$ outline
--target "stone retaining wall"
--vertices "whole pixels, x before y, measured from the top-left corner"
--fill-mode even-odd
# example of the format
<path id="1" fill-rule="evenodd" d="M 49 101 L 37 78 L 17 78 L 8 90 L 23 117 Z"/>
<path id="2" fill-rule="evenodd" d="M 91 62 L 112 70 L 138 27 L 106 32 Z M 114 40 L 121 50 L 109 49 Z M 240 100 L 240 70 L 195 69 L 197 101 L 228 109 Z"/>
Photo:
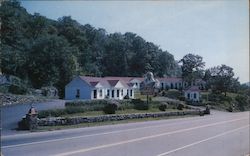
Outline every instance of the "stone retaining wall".
<path id="1" fill-rule="evenodd" d="M 144 113 L 128 114 L 124 114 L 104 115 L 89 117 L 53 117 L 43 118 L 39 120 L 39 126 L 48 126 L 67 125 L 73 125 L 83 123 L 91 123 L 98 122 L 111 121 L 115 121 L 131 119 L 150 118 L 164 117 L 173 116 L 193 115 L 204 115 L 204 111 L 196 110 L 191 110 L 187 111 L 169 112 L 149 113 Z"/>

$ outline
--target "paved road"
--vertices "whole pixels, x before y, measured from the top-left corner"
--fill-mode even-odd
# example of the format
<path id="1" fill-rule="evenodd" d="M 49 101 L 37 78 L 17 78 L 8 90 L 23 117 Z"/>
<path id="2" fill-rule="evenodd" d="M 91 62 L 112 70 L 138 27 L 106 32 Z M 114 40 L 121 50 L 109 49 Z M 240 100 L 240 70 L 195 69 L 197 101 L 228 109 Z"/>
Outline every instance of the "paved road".
<path id="1" fill-rule="evenodd" d="M 192 117 L 181 119 L 174 119 L 154 121 L 96 127 L 73 129 L 48 132 L 12 135 L 2 137 L 2 150 L 4 155 L 9 156 L 30 156 L 47 156 L 51 155 L 60 156 L 130 156 L 213 156 L 245 156 L 250 152 L 249 135 L 249 112 L 237 113 L 221 113 L 212 111 L 212 115 L 200 117 Z"/>
<path id="2" fill-rule="evenodd" d="M 29 104 L 20 104 L 18 105 L 6 106 L 1 108 L 1 119 L 2 133 L 3 135 L 8 134 L 12 134 L 17 132 L 10 130 L 17 128 L 17 124 L 28 111 L 29 110 L 31 105 Z M 64 106 L 64 100 L 53 100 L 52 102 L 47 102 L 31 104 L 39 111 L 40 110 L 52 109 L 57 108 L 63 108 Z"/>

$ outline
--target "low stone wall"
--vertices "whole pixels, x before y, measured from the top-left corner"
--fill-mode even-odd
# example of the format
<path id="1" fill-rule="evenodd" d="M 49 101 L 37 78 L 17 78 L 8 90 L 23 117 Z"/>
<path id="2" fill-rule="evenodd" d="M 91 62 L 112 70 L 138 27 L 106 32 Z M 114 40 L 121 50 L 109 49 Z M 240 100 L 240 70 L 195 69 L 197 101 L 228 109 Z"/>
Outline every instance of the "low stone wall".
<path id="1" fill-rule="evenodd" d="M 150 118 L 164 117 L 173 116 L 193 115 L 204 115 L 204 111 L 196 110 L 191 110 L 187 111 L 183 111 L 169 112 L 149 113 L 143 113 L 129 114 L 125 114 L 103 115 L 91 117 L 65 117 L 53 117 L 43 118 L 38 121 L 39 126 L 48 126 L 67 125 L 73 125 L 83 123 L 91 123 L 98 122 L 111 121 L 115 121 L 131 119 Z"/>

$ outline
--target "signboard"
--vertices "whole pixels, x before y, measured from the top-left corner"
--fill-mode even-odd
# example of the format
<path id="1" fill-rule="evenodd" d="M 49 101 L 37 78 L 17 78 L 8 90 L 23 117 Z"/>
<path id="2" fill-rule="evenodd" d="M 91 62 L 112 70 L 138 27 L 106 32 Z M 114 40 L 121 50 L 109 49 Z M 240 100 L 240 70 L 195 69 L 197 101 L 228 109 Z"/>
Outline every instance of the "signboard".
<path id="1" fill-rule="evenodd" d="M 150 87 L 144 87 L 141 91 L 141 95 L 154 95 L 154 88 Z"/>

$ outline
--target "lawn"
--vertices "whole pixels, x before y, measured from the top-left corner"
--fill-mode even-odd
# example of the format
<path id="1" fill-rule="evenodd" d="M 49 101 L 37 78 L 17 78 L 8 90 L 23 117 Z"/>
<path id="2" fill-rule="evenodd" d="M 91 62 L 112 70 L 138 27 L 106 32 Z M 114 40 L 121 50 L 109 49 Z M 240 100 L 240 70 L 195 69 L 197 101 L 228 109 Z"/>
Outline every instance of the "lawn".
<path id="1" fill-rule="evenodd" d="M 142 113 L 147 113 L 162 112 L 157 108 L 151 108 L 148 110 L 143 110 L 129 109 L 121 110 L 117 110 L 115 114 L 127 114 Z M 88 112 L 80 113 L 70 114 L 62 115 L 62 117 L 68 117 L 83 116 L 93 116 L 104 115 L 106 114 L 102 111 L 86 111 Z M 177 111 L 177 109 L 166 109 L 166 111 Z M 184 108 L 183 110 L 185 110 Z M 178 111 L 180 111 L 179 109 Z"/>

